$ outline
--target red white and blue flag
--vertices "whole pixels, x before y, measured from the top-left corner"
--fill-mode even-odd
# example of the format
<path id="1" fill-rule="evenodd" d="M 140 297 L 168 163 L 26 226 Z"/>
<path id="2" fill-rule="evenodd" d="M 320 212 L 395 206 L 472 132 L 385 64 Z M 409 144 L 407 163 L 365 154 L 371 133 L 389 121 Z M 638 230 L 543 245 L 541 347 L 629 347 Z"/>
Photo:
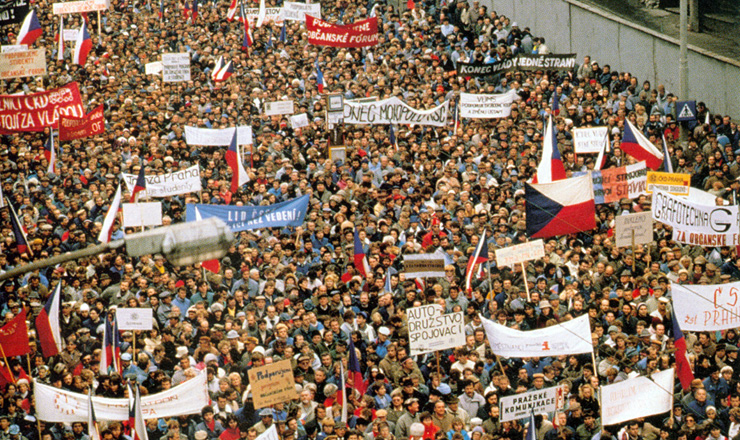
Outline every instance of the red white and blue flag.
<path id="1" fill-rule="evenodd" d="M 142 162 L 138 176 L 131 195 L 129 203 L 133 203 L 137 200 L 137 196 L 141 191 L 145 191 L 146 189 L 145 167 L 145 163 Z"/>
<path id="2" fill-rule="evenodd" d="M 315 61 L 316 75 L 317 85 L 319 93 L 323 93 L 324 89 L 324 81 L 323 72 L 322 72 L 317 58 Z"/>
<path id="3" fill-rule="evenodd" d="M 472 256 L 469 259 L 467 264 L 465 280 L 466 284 L 466 293 L 472 293 L 472 281 L 475 269 L 479 265 L 488 261 L 488 250 L 486 232 L 485 228 L 480 237 L 477 245 Z"/>
<path id="4" fill-rule="evenodd" d="M 54 134 L 53 130 L 50 130 L 50 134 L 48 139 L 44 144 L 44 156 L 48 163 L 47 172 L 50 173 L 55 174 L 56 170 L 55 166 L 56 160 L 56 151 L 54 139 Z"/>
<path id="5" fill-rule="evenodd" d="M 236 193 L 240 187 L 250 181 L 250 179 L 244 167 L 239 153 L 239 149 L 237 141 L 237 129 L 235 128 L 231 143 L 226 153 L 226 161 L 232 172 L 231 187 L 230 189 L 232 193 Z"/>
<path id="6" fill-rule="evenodd" d="M 390 125 L 389 126 L 389 139 L 392 146 L 397 150 L 398 150 L 398 145 L 397 140 L 394 129 L 392 124 Z"/>
<path id="7" fill-rule="evenodd" d="M 43 356 L 47 358 L 59 354 L 63 349 L 63 340 L 61 336 L 60 318 L 61 302 L 61 282 L 56 285 L 51 295 L 35 320 L 36 328 L 40 346 Z"/>
<path id="8" fill-rule="evenodd" d="M 122 194 L 121 193 L 121 185 L 119 185 L 109 209 L 105 217 L 98 239 L 102 243 L 109 243 L 111 240 L 112 228 L 121 205 Z"/>
<path id="9" fill-rule="evenodd" d="M 558 116 L 560 112 L 559 102 L 559 98 L 557 92 L 554 92 L 552 96 L 552 105 L 551 112 L 553 116 Z"/>
<path id="10" fill-rule="evenodd" d="M 26 232 L 16 213 L 12 203 L 7 203 L 10 211 L 10 218 L 12 230 L 14 237 L 16 241 L 17 249 L 19 254 L 27 253 L 32 256 L 33 252 L 30 247 L 26 236 Z"/>
<path id="11" fill-rule="evenodd" d="M 249 20 L 244 7 L 243 0 L 240 4 L 240 9 L 241 13 L 240 15 L 240 19 L 243 20 L 244 26 L 244 35 L 242 45 L 242 50 L 247 52 L 247 49 L 253 45 L 253 39 L 251 33 L 250 25 Z"/>
<path id="12" fill-rule="evenodd" d="M 587 174 L 582 176 L 543 184 L 525 184 L 526 220 L 526 227 L 528 236 L 534 238 L 544 238 L 591 230 L 596 227 L 595 216 L 595 204 L 591 176 Z"/>
<path id="13" fill-rule="evenodd" d="M 134 406 L 133 410 L 134 420 L 130 436 L 132 440 L 148 440 L 148 436 L 142 410 L 141 402 L 140 389 L 138 385 L 134 383 L 133 388 L 135 389 L 134 396 Z"/>
<path id="14" fill-rule="evenodd" d="M 158 14 L 161 21 L 164 17 L 165 9 L 164 0 L 160 0 L 159 3 L 159 10 Z"/>
<path id="15" fill-rule="evenodd" d="M 354 389 L 358 391 L 362 397 L 365 393 L 365 385 L 360 367 L 359 361 L 357 356 L 354 344 L 351 337 L 349 338 L 348 349 L 349 354 L 348 357 L 348 376 L 352 378 L 353 382 Z"/>
<path id="16" fill-rule="evenodd" d="M 78 35 L 74 51 L 73 60 L 74 63 L 82 66 L 85 65 L 89 54 L 92 48 L 92 41 L 90 35 L 87 30 L 87 26 L 85 22 L 83 22 L 82 26 L 78 34 Z"/>
<path id="17" fill-rule="evenodd" d="M 198 2 L 199 1 L 195 0 L 192 3 L 192 18 L 194 22 L 197 18 L 198 14 Z"/>
<path id="18" fill-rule="evenodd" d="M 662 142 L 664 159 L 663 168 L 664 166 L 664 171 L 668 173 L 673 173 L 673 164 L 672 164 L 670 155 L 668 149 L 667 143 L 665 137 L 665 135 L 662 136 Z"/>
<path id="19" fill-rule="evenodd" d="M 664 154 L 645 137 L 629 120 L 625 120 L 625 124 L 623 138 L 620 147 L 625 153 L 630 155 L 638 161 L 645 161 L 647 166 L 654 170 L 659 170 L 663 165 Z"/>
<path id="20" fill-rule="evenodd" d="M 107 315 L 105 320 L 102 344 L 102 350 L 100 358 L 100 370 L 101 374 L 108 374 L 110 370 L 121 373 L 120 350 L 120 337 L 115 317 L 112 323 Z"/>
<path id="21" fill-rule="evenodd" d="M 223 66 L 223 56 L 220 56 L 215 65 L 211 74 L 211 77 L 215 82 L 216 76 Z"/>
<path id="22" fill-rule="evenodd" d="M 227 21 L 231 23 L 234 19 L 236 15 L 238 10 L 237 7 L 237 0 L 232 0 L 227 13 Z"/>
<path id="23" fill-rule="evenodd" d="M 357 271 L 363 278 L 366 278 L 370 272 L 370 269 L 362 243 L 360 239 L 358 230 L 355 228 L 354 235 L 354 245 L 353 254 L 354 264 Z"/>
<path id="24" fill-rule="evenodd" d="M 225 81 L 232 76 L 234 71 L 232 61 L 229 61 L 226 65 L 220 68 L 215 74 L 214 81 L 217 82 L 221 82 Z"/>
<path id="25" fill-rule="evenodd" d="M 691 382 L 695 379 L 687 356 L 687 345 L 682 331 L 675 317 L 675 313 L 671 313 L 672 327 L 675 349 L 676 371 L 683 390 L 691 389 Z"/>
<path id="26" fill-rule="evenodd" d="M 543 141 L 543 148 L 542 157 L 532 183 L 548 183 L 567 178 L 563 162 L 557 144 L 555 133 L 555 128 L 552 119 L 550 115 Z"/>
<path id="27" fill-rule="evenodd" d="M 21 27 L 17 40 L 17 44 L 31 45 L 44 33 L 34 9 L 32 9 L 25 18 Z"/>

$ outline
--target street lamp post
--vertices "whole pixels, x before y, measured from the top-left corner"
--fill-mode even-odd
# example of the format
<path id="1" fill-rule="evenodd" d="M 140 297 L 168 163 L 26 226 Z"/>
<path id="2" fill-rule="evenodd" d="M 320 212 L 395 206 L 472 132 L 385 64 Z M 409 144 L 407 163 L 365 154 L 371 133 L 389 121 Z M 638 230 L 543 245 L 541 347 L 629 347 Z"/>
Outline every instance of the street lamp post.
<path id="1" fill-rule="evenodd" d="M 175 266 L 183 266 L 207 260 L 220 258 L 225 255 L 234 239 L 233 233 L 222 220 L 215 218 L 210 218 L 202 221 L 184 223 L 171 226 L 157 228 L 142 232 L 128 235 L 121 239 L 84 248 L 76 251 L 37 261 L 11 269 L 0 275 L 0 281 L 16 277 L 20 275 L 47 267 L 125 247 L 126 254 L 135 257 L 159 253 L 163 254 L 168 261 Z"/>

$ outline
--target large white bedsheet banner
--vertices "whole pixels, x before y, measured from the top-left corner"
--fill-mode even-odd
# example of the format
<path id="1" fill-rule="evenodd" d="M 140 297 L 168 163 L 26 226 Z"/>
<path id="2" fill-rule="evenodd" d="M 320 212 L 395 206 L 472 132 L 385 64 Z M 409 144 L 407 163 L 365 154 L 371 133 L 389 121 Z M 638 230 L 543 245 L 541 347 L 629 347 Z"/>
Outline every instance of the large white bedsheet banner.
<path id="1" fill-rule="evenodd" d="M 145 419 L 171 417 L 183 415 L 200 413 L 203 407 L 209 404 L 209 397 L 206 382 L 208 376 L 204 373 L 200 373 L 196 377 L 168 390 L 163 392 L 141 397 L 142 412 Z M 48 422 L 72 422 L 79 421 L 86 422 L 88 418 L 88 395 L 71 392 L 49 386 L 34 380 L 37 417 L 41 420 Z M 93 402 L 96 418 L 100 420 L 129 420 L 128 398 L 115 399 L 93 396 Z"/>
<path id="2" fill-rule="evenodd" d="M 685 286 L 671 282 L 673 309 L 680 328 L 685 331 L 717 331 L 740 327 L 740 282 L 722 284 L 720 285 L 691 285 Z"/>
<path id="3" fill-rule="evenodd" d="M 670 369 L 653 374 L 650 378 L 641 376 L 614 384 L 601 387 L 602 417 L 601 421 L 603 425 L 613 425 L 627 421 L 667 412 L 671 410 L 673 398 L 674 369 Z"/>
<path id="4" fill-rule="evenodd" d="M 438 106 L 428 110 L 416 110 L 395 96 L 381 101 L 365 102 L 353 102 L 348 100 L 344 100 L 343 123 L 364 125 L 369 124 L 394 124 L 403 125 L 410 124 L 434 126 L 446 126 L 449 102 L 448 100 Z"/>
<path id="5" fill-rule="evenodd" d="M 509 328 L 482 317 L 482 323 L 488 339 L 489 344 L 493 353 L 505 357 L 539 357 L 589 353 L 593 351 L 591 340 L 591 331 L 588 316 L 584 315 L 576 319 L 542 329 L 527 331 L 521 331 Z"/>
<path id="6" fill-rule="evenodd" d="M 185 136 L 187 145 L 212 146 L 230 146 L 233 137 L 234 128 L 216 129 L 201 128 L 189 126 L 185 126 Z M 238 126 L 237 141 L 238 145 L 249 145 L 253 143 L 253 135 L 251 126 Z"/>

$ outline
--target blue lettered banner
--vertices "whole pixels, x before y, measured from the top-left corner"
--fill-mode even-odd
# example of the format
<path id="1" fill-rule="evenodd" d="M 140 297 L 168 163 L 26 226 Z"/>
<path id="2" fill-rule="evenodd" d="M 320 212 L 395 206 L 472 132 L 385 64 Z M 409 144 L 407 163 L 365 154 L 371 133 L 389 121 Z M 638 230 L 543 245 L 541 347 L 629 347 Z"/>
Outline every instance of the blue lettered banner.
<path id="1" fill-rule="evenodd" d="M 308 207 L 310 195 L 305 195 L 298 198 L 272 205 L 260 206 L 213 205 L 205 204 L 186 204 L 186 221 L 188 222 L 215 217 L 220 218 L 230 227 L 233 232 L 273 227 L 299 226 L 303 223 Z"/>

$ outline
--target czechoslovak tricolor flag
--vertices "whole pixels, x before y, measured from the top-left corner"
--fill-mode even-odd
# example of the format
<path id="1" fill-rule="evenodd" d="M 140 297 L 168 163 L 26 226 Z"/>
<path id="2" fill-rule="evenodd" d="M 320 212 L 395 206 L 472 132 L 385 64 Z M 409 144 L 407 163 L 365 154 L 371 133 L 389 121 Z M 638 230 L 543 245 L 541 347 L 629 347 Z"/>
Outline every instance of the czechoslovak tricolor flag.
<path id="1" fill-rule="evenodd" d="M 355 229 L 354 234 L 354 245 L 353 254 L 354 264 L 357 271 L 362 277 L 366 277 L 370 273 L 370 269 L 362 243 L 360 239 L 359 234 L 357 229 Z"/>
<path id="2" fill-rule="evenodd" d="M 226 160 L 228 165 L 232 171 L 231 190 L 232 193 L 236 193 L 240 187 L 250 181 L 250 179 L 243 165 L 239 152 L 239 148 L 237 142 L 237 129 L 235 128 L 231 143 L 226 153 Z"/>
<path id="3" fill-rule="evenodd" d="M 687 356 L 687 348 L 685 338 L 675 317 L 675 313 L 671 313 L 673 335 L 674 339 L 676 367 L 676 371 L 683 390 L 690 389 L 691 382 L 695 379 Z"/>
<path id="4" fill-rule="evenodd" d="M 49 173 L 55 174 L 55 169 L 56 155 L 53 130 L 50 130 L 50 135 L 48 139 L 44 144 L 44 155 L 47 160 L 48 164 L 47 171 Z"/>
<path id="5" fill-rule="evenodd" d="M 31 45 L 42 35 L 43 31 L 40 25 L 40 23 L 34 9 L 31 9 L 27 16 L 25 18 L 21 27 L 17 40 L 17 44 Z"/>
<path id="6" fill-rule="evenodd" d="M 133 397 L 133 404 L 130 408 L 130 417 L 134 419 L 131 428 L 130 436 L 132 440 L 148 440 L 148 436 L 142 410 L 141 404 L 140 389 L 137 383 L 133 383 L 129 389 L 134 388 Z"/>
<path id="7" fill-rule="evenodd" d="M 625 153 L 631 155 L 638 161 L 645 161 L 647 166 L 654 170 L 659 170 L 663 165 L 663 153 L 644 136 L 629 120 L 625 120 L 624 134 L 620 147 Z"/>
<path id="8" fill-rule="evenodd" d="M 10 211 L 10 218 L 12 231 L 16 242 L 17 249 L 19 254 L 27 253 L 32 256 L 33 252 L 28 243 L 25 231 L 22 224 L 17 216 L 14 208 L 11 203 L 8 203 L 8 207 Z"/>
<path id="9" fill-rule="evenodd" d="M 121 194 L 121 185 L 119 184 L 113 200 L 112 201 L 109 209 L 105 217 L 98 239 L 102 243 L 109 243 L 111 240 L 112 228 L 116 219 L 117 214 L 120 208 L 122 195 Z"/>
<path id="10" fill-rule="evenodd" d="M 543 149 L 541 161 L 537 168 L 537 171 L 533 179 L 533 183 L 548 183 L 566 178 L 566 174 L 561 156 L 556 142 L 555 129 L 552 120 L 552 116 L 550 116 L 548 122 L 543 142 Z"/>
<path id="11" fill-rule="evenodd" d="M 89 392 L 88 403 L 88 435 L 91 440 L 101 440 L 101 433 L 98 424 L 94 409 L 93 401 L 92 396 L 92 387 Z"/>
<path id="12" fill-rule="evenodd" d="M 222 82 L 227 80 L 231 76 L 232 76 L 234 71 L 231 59 L 226 65 L 219 69 L 219 71 L 215 73 L 214 82 Z"/>
<path id="13" fill-rule="evenodd" d="M 146 186 L 145 169 L 146 168 L 145 163 L 142 162 L 140 166 L 140 171 L 137 177 L 137 179 L 133 189 L 129 203 L 133 203 L 137 200 L 137 196 L 139 192 L 146 190 Z"/>
<path id="14" fill-rule="evenodd" d="M 92 48 L 92 41 L 85 22 L 83 22 L 82 27 L 78 34 L 74 51 L 73 60 L 74 63 L 79 65 L 84 66 L 87 60 L 88 55 Z"/>
<path id="15" fill-rule="evenodd" d="M 577 177 L 544 184 L 525 184 L 526 218 L 527 235 L 532 238 L 544 238 L 584 231 L 588 231 L 596 227 L 595 216 L 595 206 L 592 180 L 589 175 Z"/>
<path id="16" fill-rule="evenodd" d="M 472 283 L 473 275 L 477 266 L 488 261 L 488 249 L 487 242 L 486 231 L 485 228 L 479 239 L 479 241 L 475 249 L 473 254 L 468 261 L 466 269 L 466 274 L 465 278 L 466 286 L 466 292 L 468 293 L 472 292 Z"/>
<path id="17" fill-rule="evenodd" d="M 41 350 L 44 357 L 50 357 L 59 354 L 63 349 L 63 342 L 60 331 L 60 322 L 59 318 L 61 307 L 61 281 L 56 287 L 37 317 L 35 322 Z"/>
<path id="18" fill-rule="evenodd" d="M 317 85 L 319 93 L 323 93 L 324 87 L 324 77 L 319 65 L 318 58 L 317 58 L 315 62 Z"/>
<path id="19" fill-rule="evenodd" d="M 354 389 L 358 391 L 362 397 L 365 392 L 365 385 L 357 356 L 353 342 L 351 338 L 349 338 L 348 351 L 348 374 L 353 380 Z"/>
<path id="20" fill-rule="evenodd" d="M 100 370 L 101 374 L 108 374 L 110 368 L 111 369 L 120 374 L 121 372 L 120 353 L 120 337 L 115 317 L 112 323 L 106 314 L 105 320 L 102 344 L 102 350 L 100 358 Z"/>

